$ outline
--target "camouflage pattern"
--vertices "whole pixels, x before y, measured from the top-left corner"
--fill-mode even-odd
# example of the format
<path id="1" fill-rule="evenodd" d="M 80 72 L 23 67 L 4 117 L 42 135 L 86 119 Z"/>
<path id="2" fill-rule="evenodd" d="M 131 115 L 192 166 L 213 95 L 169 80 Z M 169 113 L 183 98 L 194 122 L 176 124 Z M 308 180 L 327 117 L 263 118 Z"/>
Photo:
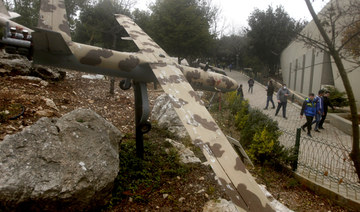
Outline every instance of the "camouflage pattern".
<path id="1" fill-rule="evenodd" d="M 15 27 L 20 30 L 28 30 L 28 32 L 32 32 L 34 31 L 30 29 L 15 22 L 11 21 L 11 19 L 21 16 L 19 14 L 12 12 L 8 12 L 8 11 L 5 6 L 3 0 L 0 0 L 0 25 L 4 27 L 6 26 L 6 22 L 8 22 L 10 27 Z"/>
<path id="2" fill-rule="evenodd" d="M 69 42 L 71 39 L 70 28 L 68 23 L 66 9 L 64 0 L 41 0 L 40 11 L 38 23 L 38 27 L 44 29 L 46 29 L 54 31 L 61 33 L 65 41 Z"/>
<path id="3" fill-rule="evenodd" d="M 5 6 L 3 0 L 1 0 L 0 3 L 0 12 L 1 14 L 6 16 L 9 17 L 10 17 L 10 15 Z"/>
<path id="4" fill-rule="evenodd" d="M 244 165 L 239 157 L 203 104 L 200 98 L 191 86 L 212 90 L 229 91 L 237 89 L 237 83 L 231 78 L 211 72 L 206 72 L 202 70 L 179 65 L 128 17 L 121 15 L 116 15 L 117 21 L 122 25 L 139 48 L 140 52 L 132 53 L 126 53 L 89 46 L 72 42 L 64 26 L 68 28 L 63 0 L 42 0 L 41 6 L 39 26 L 47 30 L 38 30 L 34 36 L 35 55 L 39 52 L 41 57 L 47 57 L 54 54 L 58 61 L 56 65 L 65 66 L 71 64 L 78 70 L 82 70 L 124 77 L 129 77 L 137 81 L 145 80 L 142 75 L 151 74 L 160 84 L 164 91 L 168 94 L 175 109 L 195 145 L 200 147 L 225 190 L 240 211 L 273 211 L 268 200 Z M 56 34 L 48 30 L 53 30 L 61 34 L 63 41 L 59 40 Z"/>
<path id="5" fill-rule="evenodd" d="M 140 49 L 152 49 L 149 57 L 154 58 L 149 64 L 160 83 L 164 91 L 168 94 L 177 113 L 194 143 L 201 148 L 209 163 L 216 174 L 220 182 L 239 210 L 246 211 L 273 211 L 268 200 L 244 165 L 239 157 L 227 139 L 202 103 L 201 99 L 195 92 L 189 84 L 204 83 L 198 87 L 205 86 L 216 86 L 220 83 L 222 89 L 227 88 L 230 90 L 237 87 L 237 82 L 223 75 L 198 69 L 188 68 L 175 64 L 169 56 L 154 42 L 128 17 L 121 15 L 116 15 L 116 19 L 125 29 Z M 184 80 L 184 75 L 187 80 Z"/>

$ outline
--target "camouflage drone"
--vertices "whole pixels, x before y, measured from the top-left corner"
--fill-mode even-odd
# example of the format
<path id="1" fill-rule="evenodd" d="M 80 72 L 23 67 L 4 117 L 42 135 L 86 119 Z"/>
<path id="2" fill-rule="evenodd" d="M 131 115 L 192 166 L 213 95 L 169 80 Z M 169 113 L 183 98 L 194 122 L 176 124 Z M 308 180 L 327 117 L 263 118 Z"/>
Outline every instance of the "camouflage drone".
<path id="1" fill-rule="evenodd" d="M 124 27 L 131 39 L 138 47 L 140 51 L 132 53 L 120 52 L 96 47 L 73 42 L 71 39 L 64 0 L 42 0 L 38 26 L 32 34 L 34 50 L 34 63 L 111 76 L 126 78 L 121 84 L 122 89 L 128 89 L 131 81 L 135 91 L 135 112 L 137 148 L 142 149 L 142 136 L 152 127 L 148 122 L 149 108 L 147 94 L 147 83 L 158 82 L 170 98 L 175 110 L 186 129 L 194 144 L 201 148 L 221 184 L 239 211 L 274 211 L 271 207 L 267 198 L 244 165 L 242 161 L 205 107 L 201 99 L 193 89 L 227 92 L 235 90 L 238 85 L 236 81 L 224 75 L 191 67 L 179 65 L 158 45 L 129 17 L 122 15 L 115 15 L 117 22 Z M 1 13 L 7 12 L 2 3 Z M 139 152 L 139 157 L 143 153 Z"/>

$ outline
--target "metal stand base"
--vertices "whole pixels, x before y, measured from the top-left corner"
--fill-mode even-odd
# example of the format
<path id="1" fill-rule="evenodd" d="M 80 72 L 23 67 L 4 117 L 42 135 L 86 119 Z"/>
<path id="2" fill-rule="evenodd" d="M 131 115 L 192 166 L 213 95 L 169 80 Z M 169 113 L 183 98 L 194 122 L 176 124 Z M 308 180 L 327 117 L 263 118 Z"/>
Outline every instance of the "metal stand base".
<path id="1" fill-rule="evenodd" d="M 151 130 L 151 125 L 148 121 L 149 113 L 149 104 L 146 83 L 136 82 L 134 80 L 133 84 L 135 100 L 135 113 L 136 145 L 136 153 L 137 157 L 143 159 L 144 157 L 144 148 L 143 135 L 147 133 Z"/>

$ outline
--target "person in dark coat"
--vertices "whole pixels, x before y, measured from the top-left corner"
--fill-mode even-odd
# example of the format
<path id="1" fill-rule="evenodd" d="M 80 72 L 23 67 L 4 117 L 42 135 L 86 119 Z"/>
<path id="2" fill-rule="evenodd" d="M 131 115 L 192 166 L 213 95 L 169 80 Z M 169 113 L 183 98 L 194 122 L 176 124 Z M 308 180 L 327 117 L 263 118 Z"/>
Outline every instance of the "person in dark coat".
<path id="1" fill-rule="evenodd" d="M 325 91 L 324 97 L 323 95 L 324 112 L 320 121 L 319 125 L 319 129 L 324 129 L 323 126 L 323 124 L 326 118 L 328 110 L 328 106 L 330 106 L 334 111 L 334 108 L 329 99 L 330 93 L 329 91 Z"/>
<path id="2" fill-rule="evenodd" d="M 242 84 L 240 84 L 237 90 L 237 96 L 240 96 L 240 99 L 243 99 L 244 97 L 243 91 L 242 88 Z"/>
<path id="3" fill-rule="evenodd" d="M 310 137 L 312 137 L 310 132 L 311 130 L 312 123 L 313 119 L 316 114 L 316 103 L 314 100 L 314 96 L 316 96 L 312 93 L 310 93 L 308 98 L 306 98 L 302 106 L 302 108 L 300 114 L 300 118 L 302 118 L 305 113 L 306 119 L 306 123 L 301 127 L 304 132 L 305 130 L 306 126 L 307 128 L 307 135 Z"/>
<path id="4" fill-rule="evenodd" d="M 281 106 L 282 108 L 283 118 L 286 119 L 287 119 L 286 115 L 287 99 L 290 94 L 290 91 L 287 89 L 286 84 L 282 84 L 284 85 L 278 90 L 277 95 L 278 106 L 276 110 L 275 117 L 279 113 Z"/>
<path id="5" fill-rule="evenodd" d="M 251 77 L 248 81 L 248 82 L 249 87 L 248 92 L 252 91 L 250 92 L 253 93 L 253 87 L 255 82 Z"/>
<path id="6" fill-rule="evenodd" d="M 265 110 L 267 110 L 269 103 L 270 102 L 271 102 L 273 106 L 272 109 L 276 108 L 275 107 L 274 100 L 273 102 L 273 97 L 274 89 L 275 89 L 271 80 L 268 83 L 267 90 L 266 88 L 267 93 L 267 97 L 266 106 L 264 109 Z"/>
<path id="7" fill-rule="evenodd" d="M 321 118 L 324 114 L 324 105 L 323 98 L 324 90 L 319 90 L 318 95 L 316 96 L 314 100 L 316 103 L 316 109 L 315 122 L 314 120 L 312 124 L 316 124 L 315 125 L 314 131 L 316 132 L 320 132 L 318 128 L 319 128 L 319 125 Z"/>

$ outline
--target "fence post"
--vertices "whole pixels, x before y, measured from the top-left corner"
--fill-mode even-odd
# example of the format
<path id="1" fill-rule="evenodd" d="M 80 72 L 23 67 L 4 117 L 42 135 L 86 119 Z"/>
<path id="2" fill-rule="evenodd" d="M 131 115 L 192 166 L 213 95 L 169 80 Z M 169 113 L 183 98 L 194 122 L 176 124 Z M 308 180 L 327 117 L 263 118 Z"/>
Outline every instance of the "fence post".
<path id="1" fill-rule="evenodd" d="M 292 170 L 295 171 L 297 170 L 298 164 L 299 153 L 300 143 L 301 132 L 301 128 L 298 128 L 296 132 L 295 151 L 294 149 L 295 159 L 292 164 Z"/>

